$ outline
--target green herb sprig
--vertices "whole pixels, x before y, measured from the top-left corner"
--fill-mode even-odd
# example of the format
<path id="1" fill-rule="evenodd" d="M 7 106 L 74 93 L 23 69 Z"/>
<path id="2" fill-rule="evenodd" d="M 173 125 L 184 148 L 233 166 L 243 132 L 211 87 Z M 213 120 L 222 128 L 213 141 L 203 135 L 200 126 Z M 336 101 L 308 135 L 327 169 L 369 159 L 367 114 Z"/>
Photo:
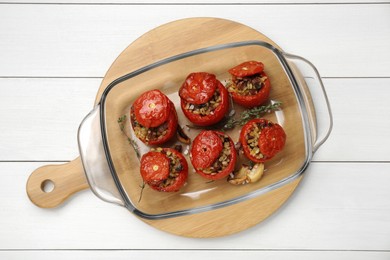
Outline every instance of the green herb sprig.
<path id="1" fill-rule="evenodd" d="M 267 113 L 278 110 L 281 107 L 282 103 L 280 102 L 277 102 L 270 104 L 256 107 L 249 109 L 243 111 L 238 119 L 236 119 L 233 117 L 229 118 L 225 125 L 223 126 L 222 130 L 229 130 L 235 127 L 236 126 L 242 126 L 248 122 L 249 121 L 256 118 L 260 118 L 266 113 Z"/>
<path id="2" fill-rule="evenodd" d="M 124 116 L 119 117 L 117 121 L 121 131 L 122 131 L 123 134 L 125 134 L 130 145 L 132 145 L 135 151 L 138 158 L 140 158 L 140 154 L 138 145 L 135 140 L 134 140 L 126 134 L 125 130 L 126 118 L 127 118 L 126 115 L 122 115 Z"/>
<path id="3" fill-rule="evenodd" d="M 128 142 L 134 149 L 138 158 L 140 158 L 139 146 L 138 145 L 135 140 L 134 140 L 127 135 L 125 131 L 126 117 L 127 119 L 126 115 L 122 115 L 122 116 L 118 118 L 117 122 L 122 132 L 127 138 Z M 146 186 L 146 182 L 145 184 L 144 180 L 140 186 L 141 189 L 139 198 L 138 203 L 140 203 L 142 198 L 143 192 Z"/>
<path id="4" fill-rule="evenodd" d="M 123 131 L 125 126 L 126 115 L 122 115 L 124 116 L 119 117 L 117 121 L 120 127 L 121 131 Z"/>
<path id="5" fill-rule="evenodd" d="M 141 190 L 139 198 L 138 203 L 140 203 L 142 198 L 143 192 L 146 186 L 146 183 L 143 181 L 142 185 L 140 185 Z"/>

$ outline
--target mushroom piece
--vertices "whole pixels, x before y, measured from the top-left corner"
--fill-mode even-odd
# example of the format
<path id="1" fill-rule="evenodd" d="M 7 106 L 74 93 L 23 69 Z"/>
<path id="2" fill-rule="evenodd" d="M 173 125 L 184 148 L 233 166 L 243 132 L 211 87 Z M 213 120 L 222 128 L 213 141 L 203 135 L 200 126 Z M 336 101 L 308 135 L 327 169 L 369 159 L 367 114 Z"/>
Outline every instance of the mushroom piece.
<path id="1" fill-rule="evenodd" d="M 262 163 L 257 163 L 252 166 L 244 165 L 243 165 L 239 171 L 231 174 L 228 179 L 228 182 L 234 185 L 238 185 L 256 182 L 260 180 L 263 174 L 264 170 L 264 164 Z"/>
<path id="2" fill-rule="evenodd" d="M 180 142 L 184 144 L 189 144 L 191 143 L 191 139 L 187 136 L 181 126 L 178 126 L 177 129 L 177 137 Z"/>

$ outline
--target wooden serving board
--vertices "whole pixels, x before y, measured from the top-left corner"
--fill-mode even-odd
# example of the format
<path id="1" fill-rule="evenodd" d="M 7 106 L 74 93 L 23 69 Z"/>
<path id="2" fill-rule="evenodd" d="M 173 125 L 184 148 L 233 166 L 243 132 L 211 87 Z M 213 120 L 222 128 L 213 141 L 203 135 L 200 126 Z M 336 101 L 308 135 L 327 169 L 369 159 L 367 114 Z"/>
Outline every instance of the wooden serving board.
<path id="1" fill-rule="evenodd" d="M 279 48 L 274 42 L 259 32 L 242 24 L 227 20 L 214 18 L 190 18 L 172 22 L 156 28 L 143 35 L 128 46 L 117 58 L 107 72 L 98 91 L 96 98 L 96 104 L 100 99 L 101 95 L 107 86 L 114 80 L 130 72 L 162 59 L 193 50 L 219 44 L 251 40 L 260 40 L 268 42 Z M 207 212 L 160 220 L 148 220 L 139 218 L 143 221 L 158 229 L 178 235 L 190 237 L 219 237 L 239 232 L 255 225 L 267 218 L 279 208 L 291 195 L 299 183 L 302 177 L 300 177 L 293 182 L 259 197 L 227 207 Z M 44 166 L 32 173 L 27 184 L 27 192 L 32 202 L 41 207 L 53 207 L 61 203 L 72 194 L 88 187 L 80 160 L 78 158 L 73 161 L 53 171 L 56 166 Z M 54 181 L 55 189 L 49 193 L 44 192 L 42 186 L 46 180 Z"/>

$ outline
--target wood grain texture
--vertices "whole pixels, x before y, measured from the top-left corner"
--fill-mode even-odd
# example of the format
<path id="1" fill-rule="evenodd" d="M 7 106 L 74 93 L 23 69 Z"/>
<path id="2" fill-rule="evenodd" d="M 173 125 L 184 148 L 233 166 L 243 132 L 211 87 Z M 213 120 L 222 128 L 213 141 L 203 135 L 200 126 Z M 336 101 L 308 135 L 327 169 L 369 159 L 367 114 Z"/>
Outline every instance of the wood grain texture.
<path id="1" fill-rule="evenodd" d="M 301 177 L 292 182 L 256 198 L 245 201 L 238 204 L 207 212 L 186 216 L 179 217 L 171 219 L 157 220 L 142 220 L 152 226 L 167 232 L 187 237 L 202 238 L 211 238 L 225 236 L 234 234 L 255 226 L 269 217 L 281 207 L 291 195 L 300 182 Z"/>
<path id="2" fill-rule="evenodd" d="M 131 44 L 119 55 L 105 75 L 97 95 L 97 102 L 109 83 L 123 75 L 154 62 L 186 52 L 220 44 L 250 40 L 259 40 L 267 42 L 278 48 L 277 44 L 261 33 L 247 26 L 226 19 L 208 18 L 191 18 L 179 20 L 162 25 L 146 33 Z M 160 220 L 143 220 L 147 223 L 164 231 L 183 236 L 208 238 L 229 235 L 242 231 L 264 220 L 277 210 L 288 198 L 302 179 L 298 178 L 292 182 L 263 196 L 259 196 L 248 201 L 219 209 L 192 215 Z M 116 151 L 122 151 L 120 155 L 112 155 L 114 165 L 123 171 L 118 170 L 118 176 L 122 186 L 133 201 L 135 200 L 131 195 L 137 187 L 132 179 L 128 174 L 127 165 L 123 166 L 123 161 L 130 162 L 136 157 L 134 151 L 130 156 L 124 157 L 126 150 L 120 150 L 123 142 L 116 121 L 123 113 L 116 110 L 123 111 L 123 96 L 131 94 L 125 92 L 111 99 L 107 98 L 106 107 L 111 112 L 107 116 L 108 139 Z M 289 165 L 293 173 L 298 169 L 295 162 L 302 161 L 302 146 L 297 146 L 296 153 L 292 152 L 295 160 L 290 161 Z M 281 99 L 289 106 L 286 112 L 286 121 L 296 109 L 296 105 Z M 299 137 L 302 129 L 297 126 L 290 134 L 297 135 L 298 142 L 303 139 Z M 279 75 L 283 75 L 280 66 L 274 65 L 269 61 L 270 68 L 279 71 Z M 277 176 L 282 175 L 275 182 L 285 178 L 283 168 L 276 171 Z M 285 99 L 287 95 L 280 95 L 280 90 L 272 91 Z M 238 222 L 234 221 L 239 215 L 243 221 Z M 274 86 L 283 86 L 289 83 L 279 84 L 275 82 Z M 109 123 L 115 121 L 115 126 Z M 248 212 L 247 208 L 254 208 Z M 272 55 L 263 55 L 267 58 Z M 241 212 L 237 216 L 235 212 Z M 141 92 L 139 87 L 136 91 Z M 111 103 L 112 109 L 108 108 Z M 175 36 L 180 33 L 180 37 Z M 214 197 L 219 195 L 214 193 Z M 164 200 L 160 200 L 163 205 Z M 260 208 L 262 213 L 258 213 Z M 271 76 L 272 72 L 267 73 Z M 191 65 L 195 67 L 196 63 Z"/>
<path id="3" fill-rule="evenodd" d="M 93 251 L 59 251 L 54 252 L 50 251 L 37 252 L 33 251 L 20 251 L 0 252 L 0 257 L 6 259 L 12 259 L 14 258 L 23 259 L 31 257 L 38 257 L 42 260 L 49 260 L 54 258 L 60 260 L 78 258 L 100 260 L 110 259 L 114 260 L 125 259 L 136 259 L 151 260 L 156 259 L 157 253 L 160 260 L 165 260 L 189 258 L 194 259 L 213 259 L 218 260 L 243 258 L 249 260 L 256 260 L 261 258 L 277 260 L 287 260 L 291 259 L 310 260 L 314 259 L 321 260 L 326 260 L 330 259 L 337 260 L 343 259 L 366 260 L 389 260 L 390 252 L 363 252 L 311 251 L 282 251 L 252 250 L 247 251 L 243 250 L 216 251 L 178 250 L 179 251 L 171 250 L 149 251 L 123 250 L 99 250 L 99 252 Z"/>
<path id="4" fill-rule="evenodd" d="M 198 1 L 190 0 L 150 0 L 146 1 L 128 0 L 13 0 L 12 3 L 28 3 L 35 4 L 39 3 L 56 4 L 116 4 L 122 4 L 137 5 L 141 4 L 145 5 L 162 4 L 185 4 L 189 5 L 194 4 L 208 5 L 217 4 L 237 4 L 236 0 L 196 0 Z M 280 0 L 282 1 L 274 0 L 261 1 L 255 0 L 247 0 L 241 3 L 244 4 L 260 5 L 275 4 L 295 4 L 300 3 L 307 4 L 336 3 L 336 4 L 341 2 L 337 0 L 314 0 L 316 1 L 308 0 Z M 342 2 L 345 4 L 366 3 L 370 3 L 374 4 L 379 3 L 388 3 L 388 0 L 346 0 Z M 1 0 L 0 3 L 10 3 L 10 1 Z"/>
<path id="5" fill-rule="evenodd" d="M 127 47 L 115 60 L 106 73 L 97 94 L 97 100 L 99 100 L 102 93 L 105 89 L 107 85 L 119 77 L 157 61 L 187 52 L 220 44 L 251 40 L 260 40 L 265 41 L 277 47 L 276 43 L 258 31 L 245 25 L 230 20 L 204 17 L 182 19 L 161 25 L 145 33 Z M 180 32 L 180 37 L 175 36 Z"/>
<path id="6" fill-rule="evenodd" d="M 227 0 L 218 5 L 186 4 L 187 0 L 174 1 L 183 4 L 160 4 L 160 0 L 147 1 L 159 3 L 134 5 L 132 0 L 18 0 L 14 1 L 0 1 L 0 91 L 0 194 L 0 259 L 50 258 L 67 259 L 124 259 L 133 258 L 152 259 L 157 255 L 164 259 L 196 259 L 201 258 L 223 259 L 234 257 L 280 259 L 388 259 L 390 230 L 389 223 L 389 140 L 387 131 L 390 127 L 389 114 L 390 52 L 389 1 L 310 1 L 300 0 L 271 4 L 272 0 L 240 5 Z M 25 191 L 26 180 L 33 170 L 45 164 L 68 161 L 77 156 L 76 132 L 80 121 L 92 108 L 98 86 L 111 63 L 126 46 L 148 30 L 167 22 L 186 17 L 191 15 L 227 18 L 246 24 L 274 39 L 286 51 L 303 56 L 314 63 L 323 77 L 333 110 L 335 124 L 330 138 L 317 152 L 304 180 L 287 203 L 278 211 L 262 223 L 237 234 L 217 239 L 193 239 L 174 236 L 149 226 L 122 208 L 102 202 L 88 190 L 78 193 L 58 208 L 46 210 L 40 209 L 29 201 Z M 362 119 L 370 118 L 370 124 L 362 124 Z"/>
<path id="7" fill-rule="evenodd" d="M 193 239 L 172 235 L 147 225 L 123 208 L 101 201 L 89 190 L 76 194 L 60 207 L 49 209 L 38 208 L 29 201 L 25 192 L 25 182 L 33 170 L 48 163 L 17 162 L 4 163 L 0 164 L 1 179 L 0 186 L 0 209 L 6 209 L 1 212 L 0 243 L 1 250 L 52 250 L 62 249 L 71 250 L 79 249 L 94 250 L 104 249 L 123 250 L 179 250 L 191 249 L 209 252 L 216 249 L 223 251 L 234 250 L 269 250 L 273 251 L 294 250 L 306 250 L 321 251 L 325 250 L 348 251 L 385 251 L 389 249 L 390 224 L 388 220 L 390 215 L 390 201 L 381 199 L 390 197 L 390 190 L 388 190 L 390 163 L 313 163 L 309 168 L 304 179 L 287 203 L 265 221 L 237 234 L 215 239 Z M 237 222 L 243 221 L 240 217 Z"/>
<path id="8" fill-rule="evenodd" d="M 225 19 L 205 18 L 192 18 L 180 20 L 163 25 L 146 33 L 122 52 L 107 72 L 98 92 L 96 102 L 99 102 L 100 96 L 109 83 L 123 75 L 154 62 L 182 53 L 219 44 L 250 40 L 260 40 L 265 41 L 277 47 L 274 42 L 260 33 L 246 26 Z M 294 190 L 301 178 L 297 178 L 296 180 L 272 192 L 272 195 L 260 196 L 243 203 L 236 204 L 223 209 L 170 219 L 146 221 L 150 225 L 171 233 L 191 237 L 216 237 L 228 235 L 244 230 L 262 221 L 278 209 Z M 41 188 L 41 181 L 50 178 L 50 172 L 43 168 L 39 169 L 33 173 L 29 180 L 27 188 L 30 199 L 37 205 L 41 207 L 51 207 L 56 206 L 72 193 L 87 187 L 85 180 L 77 175 L 73 175 L 78 178 L 72 183 L 71 179 L 72 175 L 66 175 L 66 171 L 61 179 L 61 168 L 57 168 L 58 172 L 53 173 L 53 179 L 58 176 L 54 182 L 65 184 L 59 189 L 55 188 L 53 192 L 45 193 Z M 258 214 L 256 209 L 245 214 L 241 213 L 246 222 L 235 222 L 235 212 L 243 212 L 253 205 L 262 208 L 263 214 Z M 127 193 L 135 188 L 128 189 L 135 184 L 127 184 L 131 178 L 119 171 L 119 178 Z M 118 113 L 110 113 L 109 116 L 114 116 L 115 127 Z M 114 156 L 114 165 L 121 165 L 121 158 L 118 162 Z M 74 160 L 71 165 L 80 164 L 81 160 Z M 119 138 L 111 138 L 109 143 L 113 143 Z M 113 129 L 109 131 L 109 136 L 114 134 Z M 77 183 L 75 187 L 65 185 Z M 114 109 L 120 106 L 114 102 Z M 180 33 L 181 37 L 176 37 L 176 33 Z M 133 152 L 131 159 L 136 156 Z M 62 169 L 69 170 L 69 166 Z M 217 222 L 220 227 L 215 227 Z M 195 223 L 202 223 L 201 226 Z M 114 146 L 117 151 L 118 146 Z M 81 165 L 75 167 L 82 168 Z M 117 96 L 114 101 L 118 100 Z"/>
<path id="9" fill-rule="evenodd" d="M 57 207 L 73 194 L 84 189 L 89 188 L 84 172 L 80 158 L 78 158 L 70 162 L 60 165 L 45 165 L 35 170 L 31 174 L 27 181 L 26 189 L 29 199 L 36 205 L 42 208 L 50 208 Z M 52 185 L 53 187 L 49 189 L 45 187 L 47 185 Z"/>
<path id="10" fill-rule="evenodd" d="M 0 44 L 0 58 L 11 62 L 0 62 L 0 76 L 65 77 L 102 77 L 118 54 L 131 43 L 146 32 L 162 24 L 187 17 L 219 17 L 243 23 L 261 32 L 278 43 L 283 50 L 303 56 L 315 64 L 323 77 L 389 77 L 390 55 L 388 48 L 390 29 L 390 4 L 369 5 L 363 4 L 345 5 L 341 4 L 331 5 L 266 5 L 262 6 L 242 5 L 216 5 L 212 6 L 194 5 L 44 5 L 9 5 L 3 4 L 0 9 L 2 40 Z M 39 13 L 39 19 L 29 19 Z M 376 18 L 374 19 L 360 19 L 367 16 Z M 361 66 L 362 61 L 370 66 Z"/>
<path id="11" fill-rule="evenodd" d="M 26 79 L 0 79 L 0 118 L 8 124 L 0 124 L 0 160 L 5 161 L 30 161 L 34 160 L 49 161 L 69 161 L 78 156 L 77 140 L 76 136 L 78 127 L 83 118 L 89 113 L 93 106 L 94 101 L 101 79 L 52 79 L 48 78 Z M 390 145 L 387 129 L 390 129 L 390 107 L 388 103 L 390 96 L 390 78 L 324 78 L 324 83 L 331 104 L 334 120 L 333 131 L 326 143 L 317 151 L 314 157 L 314 161 L 389 161 Z M 371 117 L 370 124 L 361 124 L 363 115 Z M 365 134 L 361 139 L 362 133 L 370 133 L 371 129 L 377 129 L 374 135 Z M 369 86 L 372 91 L 364 91 Z M 25 133 L 27 124 L 29 132 Z"/>

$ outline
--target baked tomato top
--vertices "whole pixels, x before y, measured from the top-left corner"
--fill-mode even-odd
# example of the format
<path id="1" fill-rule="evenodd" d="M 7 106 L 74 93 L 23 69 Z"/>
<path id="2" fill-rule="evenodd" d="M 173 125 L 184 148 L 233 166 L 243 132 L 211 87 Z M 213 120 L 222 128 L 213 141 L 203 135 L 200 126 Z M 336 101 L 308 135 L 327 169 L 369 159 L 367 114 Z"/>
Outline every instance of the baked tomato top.
<path id="1" fill-rule="evenodd" d="M 170 104 L 169 100 L 161 91 L 157 90 L 152 90 L 145 92 L 140 96 L 136 99 L 133 105 L 136 119 L 142 125 L 146 127 L 156 127 L 162 124 L 168 119 L 170 111 Z"/>
<path id="2" fill-rule="evenodd" d="M 195 72 L 190 74 L 189 74 L 182 85 L 179 90 L 179 96 L 187 102 L 198 105 L 205 103 L 211 99 L 217 87 L 217 80 L 215 75 L 205 72 Z"/>
<path id="3" fill-rule="evenodd" d="M 228 72 L 232 75 L 236 77 L 241 77 L 239 78 L 250 76 L 262 72 L 264 68 L 264 64 L 262 62 L 254 61 L 246 61 L 228 70 Z"/>
<path id="4" fill-rule="evenodd" d="M 208 130 L 200 133 L 194 140 L 191 150 L 190 158 L 196 172 L 204 178 L 212 180 L 217 180 L 228 176 L 234 169 L 237 158 L 237 156 L 233 141 L 226 134 L 221 132 Z"/>
<path id="5" fill-rule="evenodd" d="M 271 159 L 273 157 L 280 151 L 283 149 L 286 141 L 286 134 L 281 126 L 268 120 L 264 119 L 253 119 L 244 125 L 240 133 L 240 141 L 242 145 L 245 156 L 252 161 L 257 163 L 261 163 Z"/>
<path id="6" fill-rule="evenodd" d="M 169 192 L 174 192 L 179 190 L 185 183 L 187 179 L 188 175 L 188 166 L 187 162 L 185 158 L 181 153 L 174 149 L 168 148 L 157 148 L 143 155 L 141 159 L 141 175 L 144 181 L 153 189 L 158 191 Z"/>
<path id="7" fill-rule="evenodd" d="M 267 157 L 271 158 L 284 148 L 285 143 L 286 141 L 286 135 L 283 129 L 280 125 L 276 124 L 273 124 L 273 125 L 269 127 L 265 127 L 261 132 L 260 136 L 259 137 L 259 147 L 261 152 Z"/>
<path id="8" fill-rule="evenodd" d="M 209 126 L 214 124 L 222 120 L 229 109 L 229 95 L 226 89 L 221 82 L 217 80 L 216 89 L 213 95 L 209 101 L 203 104 L 199 105 L 193 104 L 181 98 L 181 107 L 184 114 L 191 122 L 197 125 L 202 126 Z"/>
<path id="9" fill-rule="evenodd" d="M 193 165 L 196 169 L 203 169 L 211 166 L 214 161 L 218 158 L 223 148 L 223 143 L 219 135 L 215 132 L 210 130 L 206 130 L 197 135 L 193 141 L 193 144 L 191 150 L 191 161 Z"/>
<path id="10" fill-rule="evenodd" d="M 169 174 L 169 168 L 170 162 L 167 156 L 160 152 L 151 151 L 141 157 L 141 167 L 140 169 L 141 175 L 144 181 L 149 184 L 157 184 L 168 178 Z"/>
<path id="11" fill-rule="evenodd" d="M 169 114 L 167 120 L 161 124 L 156 127 L 146 127 L 138 122 L 135 113 L 134 105 L 131 109 L 130 113 L 131 123 L 134 133 L 137 137 L 139 139 L 144 143 L 150 145 L 157 145 L 162 144 L 170 140 L 175 134 L 177 129 L 178 123 L 178 117 L 174 106 L 172 102 L 168 99 L 169 107 Z"/>

